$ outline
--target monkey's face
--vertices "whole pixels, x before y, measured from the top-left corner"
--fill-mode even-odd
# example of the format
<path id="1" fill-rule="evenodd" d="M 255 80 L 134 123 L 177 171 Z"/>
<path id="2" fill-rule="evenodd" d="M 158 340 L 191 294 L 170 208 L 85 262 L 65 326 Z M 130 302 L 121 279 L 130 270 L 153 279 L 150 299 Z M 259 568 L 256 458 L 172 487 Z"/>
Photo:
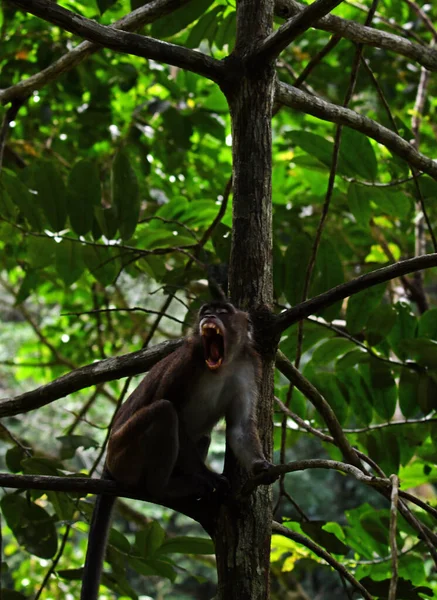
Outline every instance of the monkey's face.
<path id="1" fill-rule="evenodd" d="M 206 365 L 210 371 L 217 371 L 224 364 L 229 363 L 238 353 L 243 345 L 251 341 L 248 331 L 248 319 L 246 313 L 237 310 L 232 304 L 223 302 L 213 302 L 202 307 L 199 312 L 199 334 L 201 337 Z"/>

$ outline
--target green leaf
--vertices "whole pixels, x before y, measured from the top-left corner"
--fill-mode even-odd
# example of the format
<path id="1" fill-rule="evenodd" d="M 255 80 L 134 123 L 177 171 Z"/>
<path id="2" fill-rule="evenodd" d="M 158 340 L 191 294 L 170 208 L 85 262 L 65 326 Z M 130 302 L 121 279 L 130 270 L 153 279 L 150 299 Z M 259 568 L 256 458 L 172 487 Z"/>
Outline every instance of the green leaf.
<path id="1" fill-rule="evenodd" d="M 395 433 L 389 430 L 378 430 L 376 431 L 368 432 L 365 437 L 366 446 L 370 456 L 383 470 L 388 475 L 398 473 L 400 464 L 400 453 L 399 440 Z"/>
<path id="2" fill-rule="evenodd" d="M 337 361 L 336 366 L 336 371 L 339 372 L 343 370 L 346 370 L 359 364 L 365 363 L 370 360 L 370 356 L 368 352 L 361 348 L 357 348 L 357 349 L 344 355 L 344 356 Z"/>
<path id="3" fill-rule="evenodd" d="M 67 206 L 71 225 L 74 231 L 78 235 L 84 235 L 90 231 L 92 227 L 94 218 L 94 207 L 100 205 L 101 196 L 99 170 L 96 163 L 88 160 L 81 160 L 75 164 L 70 173 L 68 185 Z"/>
<path id="4" fill-rule="evenodd" d="M 27 271 L 25 276 L 21 284 L 16 297 L 16 304 L 18 305 L 25 301 L 29 296 L 33 292 L 37 286 L 39 282 L 39 273 L 32 269 Z"/>
<path id="5" fill-rule="evenodd" d="M 114 159 L 111 172 L 112 198 L 113 204 L 117 210 L 119 231 L 122 239 L 126 240 L 131 238 L 136 228 L 138 222 L 140 206 L 139 195 L 139 188 L 135 172 L 130 163 L 127 153 L 122 149 L 117 152 Z"/>
<path id="6" fill-rule="evenodd" d="M 320 294 L 344 282 L 344 275 L 342 263 L 335 247 L 329 240 L 322 240 L 319 247 L 312 277 L 311 290 L 310 296 L 314 296 Z M 338 314 L 341 308 L 341 300 L 333 305 L 317 312 L 328 320 L 333 320 Z"/>
<path id="7" fill-rule="evenodd" d="M 410 581 L 400 578 L 397 583 L 396 598 L 398 600 L 423 600 L 423 597 L 419 594 L 424 594 L 428 596 L 434 596 L 432 589 L 426 586 L 415 586 Z M 365 577 L 359 581 L 371 595 L 382 599 L 387 598 L 389 592 L 391 579 L 389 578 L 383 581 L 375 581 L 369 577 Z"/>
<path id="8" fill-rule="evenodd" d="M 5 187 L 4 182 L 4 175 L 0 177 L 0 213 L 3 217 L 9 221 L 14 222 L 16 218 L 17 208 L 11 198 Z"/>
<path id="9" fill-rule="evenodd" d="M 349 206 L 351 211 L 355 218 L 358 224 L 367 230 L 372 214 L 372 210 L 370 204 L 370 195 L 367 187 L 355 183 L 351 183 L 348 188 L 348 194 L 347 192 Z"/>
<path id="10" fill-rule="evenodd" d="M 339 385 L 337 377 L 332 373 L 316 373 L 312 378 L 312 382 L 325 398 L 335 413 L 340 423 L 343 424 L 346 422 L 348 414 L 348 405 Z"/>
<path id="11" fill-rule="evenodd" d="M 73 458 L 78 448 L 82 448 L 86 449 L 93 448 L 98 448 L 99 446 L 97 441 L 87 436 L 77 435 L 65 435 L 57 437 L 61 444 L 61 449 L 60 456 L 62 460 L 70 459 Z"/>
<path id="12" fill-rule="evenodd" d="M 399 400 L 400 408 L 404 417 L 408 419 L 416 416 L 419 410 L 418 399 L 418 391 L 420 376 L 418 373 L 408 368 L 402 368 L 399 383 Z"/>
<path id="13" fill-rule="evenodd" d="M 225 17 L 222 21 L 219 27 L 217 34 L 215 38 L 215 44 L 219 50 L 223 49 L 226 44 L 228 47 L 229 51 L 232 51 L 235 43 L 236 27 L 236 11 L 234 10 Z"/>
<path id="14" fill-rule="evenodd" d="M 205 538 L 185 536 L 176 536 L 171 538 L 167 538 L 160 547 L 158 553 L 161 554 L 170 554 L 174 553 L 185 554 L 214 554 L 214 545 L 211 539 Z"/>
<path id="15" fill-rule="evenodd" d="M 21 472 L 23 468 L 22 467 L 22 461 L 28 456 L 20 446 L 14 446 L 8 449 L 5 456 L 6 464 L 9 470 L 15 473 Z"/>
<path id="16" fill-rule="evenodd" d="M 115 548 L 120 552 L 126 554 L 130 554 L 132 550 L 131 545 L 126 537 L 121 533 L 112 527 L 110 530 L 108 543 Z"/>
<path id="17" fill-rule="evenodd" d="M 93 232 L 93 236 L 98 239 L 101 235 L 103 233 L 108 240 L 113 240 L 117 231 L 119 223 L 118 220 L 115 207 L 105 208 L 99 206 L 94 208 L 95 218 L 98 224 L 98 229 L 101 231 L 97 231 L 97 236 L 94 236 L 94 229 Z"/>
<path id="18" fill-rule="evenodd" d="M 214 0 L 191 0 L 189 3 L 174 11 L 168 15 L 154 22 L 151 29 L 151 36 L 159 39 L 168 38 L 187 27 L 188 25 L 196 20 L 205 13 Z"/>
<path id="19" fill-rule="evenodd" d="M 56 271 L 67 286 L 77 281 L 83 272 L 85 267 L 83 260 L 83 252 L 80 244 L 69 240 L 62 240 L 56 247 L 56 254 L 55 258 L 56 262 Z"/>
<path id="20" fill-rule="evenodd" d="M 356 344 L 345 338 L 339 337 L 330 339 L 325 342 L 316 348 L 312 356 L 312 361 L 316 364 L 327 365 L 333 361 L 356 348 Z"/>
<path id="21" fill-rule="evenodd" d="M 223 11 L 225 7 L 222 5 L 218 5 L 200 18 L 196 24 L 191 30 L 186 45 L 190 48 L 199 48 L 201 41 L 205 39 L 209 41 L 210 45 L 212 44 L 216 36 L 217 29 L 219 24 L 219 16 Z"/>
<path id="22" fill-rule="evenodd" d="M 118 0 L 96 0 L 97 4 L 99 10 L 101 15 L 103 15 L 105 11 L 112 7 L 117 1 Z M 146 0 L 142 0 L 142 4 L 144 4 Z M 130 10 L 134 10 L 133 8 Z"/>
<path id="23" fill-rule="evenodd" d="M 360 176 L 369 181 L 375 181 L 378 169 L 378 165 L 374 149 L 371 143 L 367 137 L 359 132 L 349 128 L 344 128 L 342 131 L 339 158 L 340 165 L 343 164 L 343 169 L 347 171 L 354 176 Z"/>
<path id="24" fill-rule="evenodd" d="M 288 301 L 291 305 L 295 305 L 301 302 L 303 291 L 306 271 L 311 253 L 312 245 L 311 239 L 305 234 L 301 233 L 296 233 L 291 236 L 291 241 L 286 251 L 284 259 L 285 276 L 284 289 L 284 293 Z"/>
<path id="25" fill-rule="evenodd" d="M 30 237 L 28 243 L 28 250 L 27 254 L 29 263 L 33 268 L 37 269 L 47 267 L 53 264 L 57 244 L 53 238 L 49 237 Z"/>
<path id="26" fill-rule="evenodd" d="M 45 160 L 41 160 L 34 164 L 32 169 L 33 183 L 37 192 L 37 203 L 42 209 L 50 225 L 54 231 L 61 231 L 65 226 L 67 217 L 66 194 L 66 189 L 62 178 L 54 162 Z"/>
<path id="27" fill-rule="evenodd" d="M 202 103 L 203 109 L 208 110 L 214 112 L 219 112 L 227 113 L 229 109 L 227 100 L 223 93 L 222 93 L 218 87 L 215 87 Z"/>
<path id="28" fill-rule="evenodd" d="M 396 321 L 397 314 L 392 305 L 384 304 L 377 308 L 371 313 L 367 322 L 365 332 L 367 340 L 371 346 L 377 345 L 385 339 L 393 327 Z"/>
<path id="29" fill-rule="evenodd" d="M 165 532 L 158 521 L 152 521 L 142 530 L 136 533 L 135 540 L 134 551 L 142 557 L 146 559 L 152 558 L 163 543 L 165 538 Z"/>
<path id="30" fill-rule="evenodd" d="M 381 285 L 374 286 L 362 291 L 352 296 L 348 300 L 346 315 L 346 319 L 349 332 L 353 334 L 360 333 L 367 323 L 370 317 L 370 314 L 379 306 L 387 284 L 379 284 Z"/>
<path id="31" fill-rule="evenodd" d="M 192 123 L 190 117 L 185 115 L 179 111 L 172 107 L 168 108 L 162 116 L 162 118 L 165 128 L 170 132 L 172 137 L 176 143 L 177 147 L 187 151 L 191 146 L 191 136 L 193 132 Z"/>
<path id="32" fill-rule="evenodd" d="M 337 372 L 337 377 L 347 391 L 351 413 L 356 421 L 359 425 L 366 426 L 371 423 L 373 415 L 373 406 L 372 399 L 365 380 L 358 371 L 352 368 L 348 368 Z"/>
<path id="33" fill-rule="evenodd" d="M 1 510 L 7 523 L 20 545 L 24 547 L 29 553 L 44 559 L 50 559 L 56 554 L 57 548 L 57 538 L 56 529 L 52 518 L 42 507 L 35 504 L 23 497 L 16 494 L 6 494 L 0 501 Z"/>
<path id="34" fill-rule="evenodd" d="M 377 541 L 383 544 L 388 545 L 389 538 L 388 537 L 388 531 L 389 521 L 386 514 L 381 515 L 381 511 L 371 512 L 373 513 L 367 512 L 360 520 L 361 524 L 366 532 Z"/>
<path id="35" fill-rule="evenodd" d="M 412 312 L 409 304 L 401 301 L 396 304 L 395 308 L 397 312 L 397 317 L 396 322 L 389 334 L 387 339 L 396 355 L 402 360 L 408 359 L 408 352 L 405 346 L 405 341 L 415 338 L 417 326 L 417 320 L 415 316 Z"/>
<path id="36" fill-rule="evenodd" d="M 382 418 L 388 421 L 393 417 L 396 408 L 397 394 L 396 384 L 389 365 L 373 357 L 369 362 L 370 372 L 371 393 L 373 397 L 373 404 L 376 411 Z"/>
<path id="37" fill-rule="evenodd" d="M 119 251 L 115 247 L 111 246 L 93 245 L 95 246 L 86 245 L 83 249 L 83 255 L 84 261 L 92 276 L 104 286 L 112 284 L 119 271 L 119 262 L 118 255 Z"/>
<path id="38" fill-rule="evenodd" d="M 310 155 L 315 157 L 323 164 L 330 169 L 332 163 L 333 143 L 318 135 L 308 131 L 292 131 L 287 135 L 293 144 L 299 147 Z"/>
<path id="39" fill-rule="evenodd" d="M 162 560 L 156 559 L 150 559 L 146 561 L 131 556 L 128 560 L 131 567 L 140 574 L 144 576 L 154 576 L 167 577 L 172 583 L 176 578 L 176 572 L 172 565 Z"/>
<path id="40" fill-rule="evenodd" d="M 6 193 L 8 198 L 14 203 L 29 223 L 33 230 L 38 231 L 42 231 L 44 224 L 44 218 L 39 208 L 36 194 L 31 194 L 28 188 L 11 172 L 3 169 L 0 179 L 0 188 Z"/>
<path id="41" fill-rule="evenodd" d="M 437 340 L 437 307 L 432 309 L 428 310 L 421 316 L 419 321 L 418 326 L 417 336 Z"/>
<path id="42" fill-rule="evenodd" d="M 412 200 L 406 195 L 398 190 L 392 190 L 388 188 L 371 188 L 371 192 L 369 193 L 371 201 L 376 205 L 379 210 L 377 212 L 385 214 L 397 219 L 404 219 L 408 216 L 412 208 Z"/>
<path id="43" fill-rule="evenodd" d="M 404 340 L 404 348 L 414 360 L 420 364 L 433 369 L 437 369 L 437 341 L 426 338 L 418 338 L 414 339 L 410 339 Z"/>
<path id="44" fill-rule="evenodd" d="M 327 521 L 321 521 L 313 520 L 308 522 L 302 521 L 300 524 L 302 531 L 307 534 L 310 538 L 330 552 L 335 554 L 344 555 L 350 551 L 350 548 L 341 541 L 333 534 L 323 529 Z"/>

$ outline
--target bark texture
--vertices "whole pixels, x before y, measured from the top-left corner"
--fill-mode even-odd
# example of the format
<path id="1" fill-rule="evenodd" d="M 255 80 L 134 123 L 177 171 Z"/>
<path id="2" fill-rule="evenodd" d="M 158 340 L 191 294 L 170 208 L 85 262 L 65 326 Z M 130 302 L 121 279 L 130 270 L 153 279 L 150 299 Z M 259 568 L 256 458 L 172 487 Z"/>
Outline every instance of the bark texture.
<path id="1" fill-rule="evenodd" d="M 275 87 L 273 63 L 253 64 L 245 59 L 272 31 L 274 5 L 271 0 L 240 0 L 237 5 L 237 38 L 235 51 L 228 60 L 232 76 L 223 87 L 229 103 L 232 121 L 233 153 L 233 234 L 230 267 L 230 292 L 232 300 L 236 305 L 249 310 L 269 306 L 272 300 L 271 167 L 271 119 Z M 218 589 L 217 600 L 264 600 L 269 598 L 269 572 L 272 513 L 271 488 L 261 485 L 250 497 L 221 507 L 215 537 L 218 572 Z M 259 348 L 263 361 L 263 369 L 258 410 L 258 423 L 266 457 L 270 460 L 272 449 L 273 359 L 276 342 L 271 337 L 271 342 Z M 247 477 L 231 456 L 227 454 L 225 469 L 233 488 L 239 488 Z"/>

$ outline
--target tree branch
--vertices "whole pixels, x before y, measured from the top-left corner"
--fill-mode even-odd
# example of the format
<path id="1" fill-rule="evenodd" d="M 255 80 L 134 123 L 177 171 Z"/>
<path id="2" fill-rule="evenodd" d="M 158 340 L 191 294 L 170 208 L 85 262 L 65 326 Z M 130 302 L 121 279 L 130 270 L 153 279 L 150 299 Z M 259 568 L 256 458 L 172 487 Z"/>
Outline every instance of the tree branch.
<path id="1" fill-rule="evenodd" d="M 392 152 L 406 161 L 413 167 L 426 173 L 437 180 L 437 163 L 419 152 L 408 142 L 389 129 L 369 118 L 359 114 L 352 110 L 333 104 L 279 81 L 276 90 L 276 100 L 285 105 L 324 120 L 346 126 L 361 132 L 385 146 Z"/>
<path id="2" fill-rule="evenodd" d="M 307 30 L 319 19 L 339 5 L 344 0 L 316 0 L 299 12 L 298 12 L 278 29 L 265 38 L 252 55 L 249 60 L 258 62 L 261 61 L 269 61 L 275 58 L 295 39 Z"/>
<path id="3" fill-rule="evenodd" d="M 297 305 L 283 312 L 276 317 L 275 324 L 276 333 L 280 333 L 295 323 L 335 303 L 372 286 L 389 281 L 397 277 L 420 270 L 437 266 L 437 254 L 429 254 L 397 262 L 397 263 L 387 266 L 365 274 L 349 282 L 341 284 L 311 299 Z"/>
<path id="4" fill-rule="evenodd" d="M 314 27 L 339 35 L 354 42 L 369 46 L 381 48 L 394 52 L 412 60 L 432 71 L 437 71 L 437 51 L 431 48 L 417 44 L 397 35 L 392 34 L 359 24 L 353 21 L 331 15 L 327 15 L 313 24 Z M 276 0 L 275 5 L 275 10 L 276 14 L 288 18 L 301 12 L 307 9 L 306 6 L 294 0 Z"/>
<path id="5" fill-rule="evenodd" d="M 83 41 L 48 67 L 10 87 L 0 91 L 0 103 L 5 104 L 16 98 L 26 97 L 34 91 L 40 89 L 48 83 L 56 79 L 59 75 L 72 69 L 82 62 L 89 55 L 102 49 L 100 45 L 87 41 Z M 150 2 L 126 15 L 119 20 L 113 23 L 112 28 L 128 31 L 132 31 L 146 24 L 151 23 L 159 18 L 168 14 L 188 2 L 190 0 L 151 0 Z"/>
<path id="6" fill-rule="evenodd" d="M 34 390 L 13 398 L 7 398 L 0 401 L 0 418 L 14 415 L 31 411 L 74 392 L 96 384 L 142 373 L 148 370 L 157 362 L 175 350 L 183 343 L 182 339 L 164 342 L 150 349 L 103 360 L 72 371 L 49 383 Z"/>
<path id="7" fill-rule="evenodd" d="M 176 66 L 202 75 L 214 81 L 222 80 L 225 68 L 223 63 L 200 52 L 137 34 L 113 29 L 112 27 L 104 26 L 61 7 L 51 0 L 6 0 L 11 4 L 44 20 L 52 23 L 67 31 L 118 52 L 131 54 Z"/>
<path id="8" fill-rule="evenodd" d="M 315 554 L 324 560 L 337 571 L 355 588 L 359 591 L 366 600 L 372 600 L 372 596 L 367 591 L 352 575 L 342 564 L 332 557 L 332 555 L 313 541 L 305 536 L 290 529 L 274 521 L 272 524 L 272 531 L 280 534 L 308 548 Z"/>
<path id="9" fill-rule="evenodd" d="M 120 484 L 112 480 L 96 478 L 29 475 L 18 475 L 7 473 L 0 473 L 0 486 L 8 488 L 21 489 L 33 489 L 74 493 L 83 496 L 88 494 L 107 495 L 141 500 L 161 505 L 185 514 L 200 523 L 210 535 L 214 529 L 214 521 L 217 517 L 218 509 L 222 500 L 217 493 L 199 498 L 192 497 L 176 499 L 164 499 L 156 498 L 141 491 L 135 490 L 131 487 Z"/>

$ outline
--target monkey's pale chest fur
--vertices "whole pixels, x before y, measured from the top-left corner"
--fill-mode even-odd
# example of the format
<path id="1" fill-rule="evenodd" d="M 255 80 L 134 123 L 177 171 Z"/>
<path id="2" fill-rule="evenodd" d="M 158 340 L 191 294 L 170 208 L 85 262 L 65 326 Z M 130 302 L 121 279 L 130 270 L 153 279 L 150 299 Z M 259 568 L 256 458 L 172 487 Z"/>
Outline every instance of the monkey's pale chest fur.
<path id="1" fill-rule="evenodd" d="M 216 423 L 225 416 L 231 402 L 237 402 L 245 396 L 248 388 L 254 386 L 254 374 L 252 366 L 244 361 L 219 373 L 204 372 L 194 381 L 190 396 L 181 412 L 181 416 L 187 431 L 192 439 L 196 439 L 205 434 L 209 434 Z"/>

